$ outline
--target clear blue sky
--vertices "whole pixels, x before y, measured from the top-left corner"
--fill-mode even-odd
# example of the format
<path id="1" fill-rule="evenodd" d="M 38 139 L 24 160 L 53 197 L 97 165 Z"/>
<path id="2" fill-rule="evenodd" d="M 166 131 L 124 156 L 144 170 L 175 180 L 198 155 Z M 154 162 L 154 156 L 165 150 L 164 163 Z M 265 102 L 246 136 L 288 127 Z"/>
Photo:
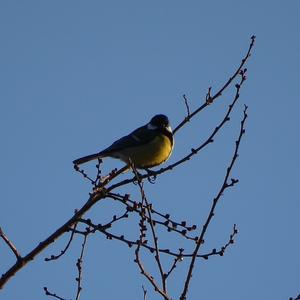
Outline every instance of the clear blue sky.
<path id="1" fill-rule="evenodd" d="M 232 174 L 241 180 L 238 186 L 224 195 L 207 236 L 207 249 L 220 246 L 226 241 L 233 223 L 237 223 L 240 232 L 234 244 L 224 256 L 199 262 L 191 286 L 189 299 L 287 299 L 300 293 L 299 272 L 300 265 L 299 214 L 299 105 L 300 1 L 168 1 L 0 1 L 0 64 L 1 198 L 0 224 L 23 254 L 52 232 L 86 201 L 90 187 L 72 168 L 72 159 L 107 147 L 114 140 L 146 122 L 156 113 L 166 113 L 174 126 L 184 116 L 185 110 L 181 97 L 184 93 L 189 97 L 191 107 L 195 108 L 203 99 L 210 84 L 215 89 L 225 81 L 239 63 L 248 46 L 252 34 L 257 35 L 257 43 L 248 66 L 248 80 L 242 91 L 241 100 L 230 124 L 215 143 L 192 161 L 159 179 L 155 185 L 146 185 L 146 191 L 154 205 L 162 211 L 171 213 L 177 220 L 186 219 L 200 224 L 221 181 L 223 172 L 234 145 L 234 135 L 237 131 L 243 103 L 249 105 L 249 119 L 238 162 Z M 142 283 L 149 289 L 149 299 L 158 299 L 144 280 L 133 261 L 133 252 L 117 242 L 106 241 L 102 236 L 94 236 L 89 242 L 85 267 L 82 299 L 142 299 Z M 50 248 L 9 282 L 0 296 L 3 300 L 30 299 L 44 299 L 42 287 L 46 286 L 65 298 L 74 298 L 76 269 L 75 262 L 79 252 L 80 240 L 76 240 L 70 252 L 60 261 L 45 263 L 42 259 L 47 255 L 59 252 L 65 242 L 63 238 L 56 246 Z M 175 161 L 207 136 L 231 99 L 229 93 L 177 136 L 175 149 L 170 162 Z M 108 202 L 97 206 L 90 216 L 98 223 L 103 222 L 115 207 L 111 207 Z M 14 262 L 14 258 L 0 240 L 0 274 Z M 182 281 L 176 275 L 170 287 L 175 300 Z M 113 160 L 105 160 L 105 171 L 121 164 Z M 124 225 L 125 230 L 135 232 L 137 225 Z M 177 270 L 179 275 L 184 269 L 184 262 Z M 130 192 L 137 193 L 134 185 Z"/>

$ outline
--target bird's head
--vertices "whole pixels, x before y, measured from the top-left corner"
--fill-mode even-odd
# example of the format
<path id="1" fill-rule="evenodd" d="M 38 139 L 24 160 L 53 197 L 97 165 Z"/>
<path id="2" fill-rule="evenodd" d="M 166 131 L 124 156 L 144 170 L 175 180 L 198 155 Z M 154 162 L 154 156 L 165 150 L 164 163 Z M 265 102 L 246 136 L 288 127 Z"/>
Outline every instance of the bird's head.
<path id="1" fill-rule="evenodd" d="M 153 130 L 161 129 L 162 130 L 164 129 L 172 133 L 172 131 L 170 125 L 169 120 L 167 116 L 162 114 L 158 114 L 160 115 L 155 115 L 150 121 L 147 126 L 148 129 Z"/>

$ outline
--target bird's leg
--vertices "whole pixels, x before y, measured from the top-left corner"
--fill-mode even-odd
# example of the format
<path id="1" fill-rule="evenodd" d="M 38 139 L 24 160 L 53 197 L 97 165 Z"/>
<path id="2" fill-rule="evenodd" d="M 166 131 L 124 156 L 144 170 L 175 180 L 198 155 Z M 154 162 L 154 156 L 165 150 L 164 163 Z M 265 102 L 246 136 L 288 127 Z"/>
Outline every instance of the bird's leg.
<path id="1" fill-rule="evenodd" d="M 150 169 L 146 168 L 145 171 L 148 173 L 146 174 L 150 177 L 147 178 L 150 183 L 153 184 L 154 184 L 157 176 L 155 171 L 154 171 Z"/>
<path id="2" fill-rule="evenodd" d="M 136 168 L 134 172 L 135 174 L 135 180 L 133 182 L 136 186 L 141 179 L 143 175 L 143 174 L 137 171 L 137 170 Z"/>

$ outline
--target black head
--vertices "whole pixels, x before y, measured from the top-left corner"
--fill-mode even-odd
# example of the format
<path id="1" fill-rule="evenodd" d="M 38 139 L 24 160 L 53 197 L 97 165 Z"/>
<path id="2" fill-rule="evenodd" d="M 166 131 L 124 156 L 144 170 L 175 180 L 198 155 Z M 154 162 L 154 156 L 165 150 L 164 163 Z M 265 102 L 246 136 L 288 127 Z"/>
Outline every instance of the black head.
<path id="1" fill-rule="evenodd" d="M 160 128 L 165 128 L 169 127 L 170 123 L 169 125 L 169 120 L 167 116 L 162 114 L 158 114 L 160 115 L 156 115 L 151 119 L 150 123 L 153 127 Z"/>

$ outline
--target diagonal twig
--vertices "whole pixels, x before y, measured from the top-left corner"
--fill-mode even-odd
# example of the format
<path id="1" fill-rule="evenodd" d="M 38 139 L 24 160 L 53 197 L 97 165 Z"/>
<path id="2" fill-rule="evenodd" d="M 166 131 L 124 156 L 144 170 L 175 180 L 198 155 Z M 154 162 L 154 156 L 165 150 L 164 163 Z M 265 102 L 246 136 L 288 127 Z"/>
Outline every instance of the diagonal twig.
<path id="1" fill-rule="evenodd" d="M 240 72 L 243 68 L 248 59 L 251 55 L 251 52 L 254 46 L 255 41 L 256 37 L 254 35 L 252 36 L 251 37 L 251 42 L 245 56 L 243 58 L 240 64 L 234 73 L 220 89 L 212 96 L 210 94 L 211 90 L 211 86 L 209 89 L 208 96 L 205 101 L 202 105 L 192 112 L 190 113 L 189 118 L 185 118 L 177 125 L 173 131 L 174 134 L 186 124 L 192 118 L 201 111 L 209 105 L 213 103 L 217 98 L 221 96 L 223 92 L 233 81 L 239 74 Z"/>
<path id="2" fill-rule="evenodd" d="M 69 300 L 65 298 L 59 296 L 55 293 L 50 292 L 47 287 L 45 287 L 43 288 L 46 296 L 54 297 L 55 298 L 61 300 Z"/>
<path id="3" fill-rule="evenodd" d="M 46 261 L 56 260 L 60 258 L 63 254 L 64 255 L 69 248 L 73 240 L 76 228 L 78 224 L 79 223 L 74 223 L 76 224 L 72 225 L 70 238 L 69 238 L 68 242 L 63 250 L 61 250 L 60 254 L 56 255 L 51 255 L 50 257 L 43 259 Z"/>
<path id="4" fill-rule="evenodd" d="M 6 236 L 1 227 L 0 228 L 0 236 L 8 246 L 14 254 L 16 257 L 17 261 L 21 260 L 21 256 L 17 249 L 10 239 Z"/>

